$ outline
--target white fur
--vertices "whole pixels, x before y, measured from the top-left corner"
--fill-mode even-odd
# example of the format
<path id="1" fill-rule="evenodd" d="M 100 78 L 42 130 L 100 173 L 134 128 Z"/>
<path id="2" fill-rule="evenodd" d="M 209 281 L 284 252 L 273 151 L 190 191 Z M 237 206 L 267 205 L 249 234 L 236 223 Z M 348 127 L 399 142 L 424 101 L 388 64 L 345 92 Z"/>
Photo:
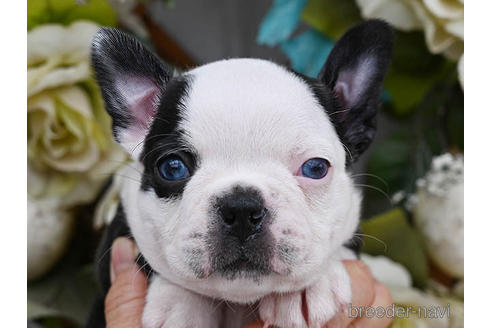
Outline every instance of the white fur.
<path id="1" fill-rule="evenodd" d="M 350 302 L 350 281 L 340 261 L 343 251 L 342 244 L 351 237 L 357 226 L 361 198 L 345 169 L 345 153 L 344 148 L 326 114 L 308 87 L 302 80 L 278 65 L 263 60 L 249 59 L 222 60 L 187 72 L 192 78 L 191 88 L 184 102 L 183 122 L 181 127 L 186 133 L 187 140 L 197 151 L 200 156 L 199 167 L 187 185 L 181 200 L 164 200 L 157 197 L 153 191 L 142 191 L 134 180 L 140 181 L 141 164 L 134 163 L 136 170 L 128 170 L 129 178 L 122 191 L 122 202 L 129 224 L 140 250 L 159 275 L 150 285 L 144 317 L 144 327 L 189 327 L 190 317 L 203 318 L 200 327 L 216 326 L 222 311 L 216 311 L 211 315 L 212 299 L 244 304 L 252 304 L 259 301 L 261 318 L 279 326 L 304 327 L 298 313 L 300 294 L 306 289 L 310 318 L 319 327 L 339 310 L 339 305 Z M 265 198 L 267 208 L 273 209 L 276 214 L 270 228 L 276 242 L 285 241 L 297 249 L 293 263 L 288 265 L 279 260 L 276 253 L 272 260 L 274 273 L 256 280 L 241 278 L 228 280 L 213 272 L 205 255 L 199 264 L 206 274 L 206 278 L 197 279 L 188 262 L 190 250 L 199 250 L 206 255 L 208 251 L 204 240 L 195 236 L 207 234 L 208 212 L 211 198 L 235 184 L 253 186 L 261 191 Z M 295 176 L 303 162 L 314 157 L 323 157 L 331 162 L 330 172 L 324 179 L 316 180 Z M 270 308 L 273 301 L 283 305 L 274 310 Z"/>

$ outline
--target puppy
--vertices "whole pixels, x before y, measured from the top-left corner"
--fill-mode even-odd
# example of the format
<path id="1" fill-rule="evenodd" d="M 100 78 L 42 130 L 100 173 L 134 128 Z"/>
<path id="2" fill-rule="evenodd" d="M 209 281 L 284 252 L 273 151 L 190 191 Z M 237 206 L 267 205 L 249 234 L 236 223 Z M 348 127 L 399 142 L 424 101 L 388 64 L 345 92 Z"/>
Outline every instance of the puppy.
<path id="1" fill-rule="evenodd" d="M 89 321 L 89 327 L 104 326 L 103 298 L 109 287 L 109 249 L 113 240 L 122 235 L 132 236 L 141 252 L 142 266 L 149 275 L 149 286 L 142 322 L 145 328 L 170 327 L 239 327 L 258 317 L 268 325 L 280 327 L 321 327 L 351 301 L 350 279 L 341 261 L 357 257 L 347 246 L 358 227 L 361 194 L 355 187 L 347 169 L 369 145 L 375 134 L 375 119 L 383 80 L 390 62 L 393 30 L 383 21 L 371 20 L 350 29 L 335 45 L 317 79 L 308 78 L 269 61 L 256 59 L 228 59 L 202 66 L 177 74 L 135 39 L 115 29 L 103 28 L 95 36 L 92 48 L 93 64 L 107 109 L 112 118 L 115 138 L 134 160 L 126 173 L 118 213 L 106 232 L 98 258 L 99 272 L 103 293 L 95 306 Z"/>

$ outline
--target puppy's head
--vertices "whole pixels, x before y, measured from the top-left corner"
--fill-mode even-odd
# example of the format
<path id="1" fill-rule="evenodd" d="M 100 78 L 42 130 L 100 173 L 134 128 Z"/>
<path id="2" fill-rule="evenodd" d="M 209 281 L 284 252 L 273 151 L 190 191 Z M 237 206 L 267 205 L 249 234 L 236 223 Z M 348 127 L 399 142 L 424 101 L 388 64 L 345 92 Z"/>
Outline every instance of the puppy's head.
<path id="1" fill-rule="evenodd" d="M 375 133 L 374 121 L 383 79 L 389 62 L 392 40 L 391 29 L 382 21 L 367 21 L 346 33 L 335 46 L 317 79 L 309 79 L 268 61 L 253 59 L 231 59 L 208 64 L 181 74 L 175 74 L 137 41 L 115 29 L 103 29 L 96 35 L 93 45 L 93 62 L 108 111 L 112 117 L 115 138 L 134 158 L 136 166 L 122 193 L 122 200 L 129 224 L 140 249 L 154 270 L 175 282 L 208 295 L 236 301 L 250 301 L 272 291 L 283 291 L 304 286 L 320 271 L 332 253 L 351 237 L 357 226 L 360 198 L 345 168 L 368 147 Z"/>

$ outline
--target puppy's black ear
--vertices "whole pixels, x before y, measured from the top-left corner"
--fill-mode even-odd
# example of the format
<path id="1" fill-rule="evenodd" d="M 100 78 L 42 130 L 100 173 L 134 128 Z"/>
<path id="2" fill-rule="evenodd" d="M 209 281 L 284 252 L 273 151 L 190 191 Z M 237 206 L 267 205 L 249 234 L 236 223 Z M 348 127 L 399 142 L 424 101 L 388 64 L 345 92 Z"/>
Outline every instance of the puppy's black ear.
<path id="1" fill-rule="evenodd" d="M 334 98 L 334 104 L 330 109 L 330 118 L 334 124 L 341 140 L 350 152 L 347 157 L 349 162 L 353 162 L 367 149 L 375 134 L 375 122 L 383 81 L 390 62 L 393 42 L 393 31 L 387 23 L 379 20 L 368 20 L 352 28 L 342 36 L 340 40 L 336 43 L 318 77 L 328 87 Z"/>
<path id="2" fill-rule="evenodd" d="M 103 28 L 96 33 L 92 43 L 92 62 L 107 110 L 113 121 L 113 131 L 115 138 L 134 158 L 138 158 L 140 151 L 139 146 L 145 137 L 156 114 L 160 98 L 167 82 L 172 74 L 170 69 L 163 64 L 155 55 L 134 38 L 116 29 L 110 28 Z"/>

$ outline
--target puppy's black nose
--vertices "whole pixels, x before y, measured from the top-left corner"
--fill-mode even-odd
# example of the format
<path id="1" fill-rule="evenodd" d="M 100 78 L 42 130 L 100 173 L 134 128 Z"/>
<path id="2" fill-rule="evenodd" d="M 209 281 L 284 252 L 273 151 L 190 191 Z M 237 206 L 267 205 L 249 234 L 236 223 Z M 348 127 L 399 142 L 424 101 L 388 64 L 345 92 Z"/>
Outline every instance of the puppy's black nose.
<path id="1" fill-rule="evenodd" d="M 225 233 L 237 237 L 242 243 L 250 236 L 261 230 L 264 219 L 267 213 L 262 197 L 257 191 L 253 190 L 235 188 L 233 192 L 223 197 L 218 204 L 218 212 L 221 218 L 224 227 Z"/>

